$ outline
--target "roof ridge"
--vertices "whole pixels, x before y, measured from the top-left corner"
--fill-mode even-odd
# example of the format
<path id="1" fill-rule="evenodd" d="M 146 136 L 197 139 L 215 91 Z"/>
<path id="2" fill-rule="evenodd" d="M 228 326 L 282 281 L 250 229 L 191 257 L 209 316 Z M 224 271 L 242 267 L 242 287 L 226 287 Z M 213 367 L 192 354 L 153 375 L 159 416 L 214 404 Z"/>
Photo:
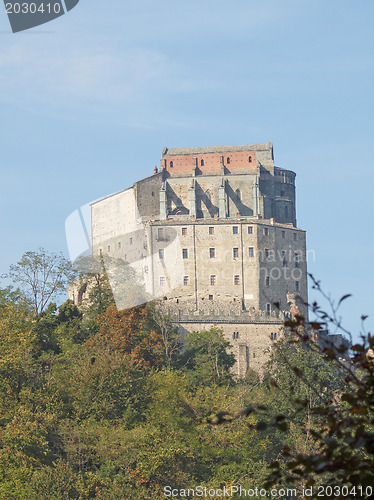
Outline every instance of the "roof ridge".
<path id="1" fill-rule="evenodd" d="M 175 156 L 179 155 L 200 154 L 227 152 L 256 151 L 271 150 L 273 146 L 272 142 L 267 142 L 269 143 L 257 144 L 238 145 L 222 146 L 209 146 L 197 147 L 175 148 L 164 148 L 163 152 L 163 156 Z"/>

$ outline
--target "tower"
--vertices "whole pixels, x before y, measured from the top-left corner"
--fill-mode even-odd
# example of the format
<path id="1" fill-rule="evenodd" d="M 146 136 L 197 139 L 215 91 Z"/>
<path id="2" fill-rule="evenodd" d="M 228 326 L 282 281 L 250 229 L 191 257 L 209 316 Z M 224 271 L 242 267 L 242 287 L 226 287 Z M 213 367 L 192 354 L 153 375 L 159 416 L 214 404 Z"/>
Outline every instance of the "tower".
<path id="1" fill-rule="evenodd" d="M 126 260 L 134 267 L 151 297 L 161 299 L 183 335 L 190 331 L 208 328 L 214 324 L 222 327 L 226 338 L 230 341 L 237 360 L 236 371 L 242 377 L 249 368 L 260 369 L 267 357 L 266 351 L 279 336 L 284 319 L 298 312 L 307 316 L 307 280 L 305 231 L 296 227 L 295 172 L 274 166 L 273 143 L 236 146 L 164 149 L 162 153 L 161 168 L 152 175 L 135 183 L 133 187 L 117 193 L 92 204 L 92 254 L 103 253 Z"/>

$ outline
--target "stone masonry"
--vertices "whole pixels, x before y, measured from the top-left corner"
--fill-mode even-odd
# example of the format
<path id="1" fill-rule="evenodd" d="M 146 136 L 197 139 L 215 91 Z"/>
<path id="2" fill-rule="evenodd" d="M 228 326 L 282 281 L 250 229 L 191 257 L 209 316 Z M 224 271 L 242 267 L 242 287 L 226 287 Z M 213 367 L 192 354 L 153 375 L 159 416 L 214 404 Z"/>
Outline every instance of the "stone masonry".
<path id="1" fill-rule="evenodd" d="M 239 146 L 163 149 L 160 170 L 155 167 L 154 174 L 135 183 L 133 187 L 92 203 L 92 255 L 103 254 L 123 259 L 133 266 L 150 296 L 164 301 L 182 335 L 208 328 L 213 325 L 221 327 L 236 356 L 236 373 L 243 377 L 249 368 L 260 371 L 267 358 L 271 346 L 281 335 L 282 322 L 297 311 L 307 316 L 306 232 L 296 227 L 295 172 L 275 167 L 272 143 Z"/>

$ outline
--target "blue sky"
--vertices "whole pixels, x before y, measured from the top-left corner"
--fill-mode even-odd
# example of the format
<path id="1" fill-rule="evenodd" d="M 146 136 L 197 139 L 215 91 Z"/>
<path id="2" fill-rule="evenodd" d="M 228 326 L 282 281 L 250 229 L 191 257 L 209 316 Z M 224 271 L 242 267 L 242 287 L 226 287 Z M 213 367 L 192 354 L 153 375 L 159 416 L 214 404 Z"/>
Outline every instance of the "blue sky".
<path id="1" fill-rule="evenodd" d="M 131 185 L 137 179 L 150 175 L 159 162 L 163 146 L 174 147 L 274 142 L 275 165 L 296 171 L 298 226 L 307 231 L 308 248 L 315 250 L 316 260 L 309 263 L 309 269 L 336 299 L 346 293 L 354 294 L 341 309 L 346 325 L 355 332 L 360 332 L 360 314 L 370 314 L 374 300 L 373 190 L 374 186 L 373 155 L 374 3 L 370 0 L 304 0 L 168 1 L 81 0 L 76 8 L 53 22 L 26 32 L 12 35 L 4 8 L 0 10 L 0 62 L 1 172 L 0 221 L 2 238 L 0 268 L 1 274 L 25 252 L 42 246 L 49 250 L 67 252 L 63 225 L 69 213 L 88 202 Z"/>

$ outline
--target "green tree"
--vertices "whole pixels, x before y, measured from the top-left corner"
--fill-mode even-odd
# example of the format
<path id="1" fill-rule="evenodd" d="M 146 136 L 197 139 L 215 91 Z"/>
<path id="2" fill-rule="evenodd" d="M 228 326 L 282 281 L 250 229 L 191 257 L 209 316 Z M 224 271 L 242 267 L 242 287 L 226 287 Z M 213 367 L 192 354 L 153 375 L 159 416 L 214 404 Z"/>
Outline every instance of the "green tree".
<path id="1" fill-rule="evenodd" d="M 42 248 L 37 251 L 29 251 L 25 253 L 17 264 L 11 266 L 7 276 L 20 285 L 22 290 L 30 301 L 35 315 L 42 313 L 52 299 L 57 297 L 66 291 L 69 283 L 75 276 L 70 263 L 62 254 L 49 253 Z"/>
<path id="2" fill-rule="evenodd" d="M 205 385 L 220 385 L 230 383 L 234 380 L 229 369 L 235 364 L 235 358 L 233 354 L 227 353 L 230 346 L 229 342 L 224 339 L 222 329 L 213 327 L 208 330 L 203 330 L 199 332 L 191 332 L 187 338 L 188 342 L 183 356 L 181 362 L 186 372 L 187 377 L 194 386 Z"/>

